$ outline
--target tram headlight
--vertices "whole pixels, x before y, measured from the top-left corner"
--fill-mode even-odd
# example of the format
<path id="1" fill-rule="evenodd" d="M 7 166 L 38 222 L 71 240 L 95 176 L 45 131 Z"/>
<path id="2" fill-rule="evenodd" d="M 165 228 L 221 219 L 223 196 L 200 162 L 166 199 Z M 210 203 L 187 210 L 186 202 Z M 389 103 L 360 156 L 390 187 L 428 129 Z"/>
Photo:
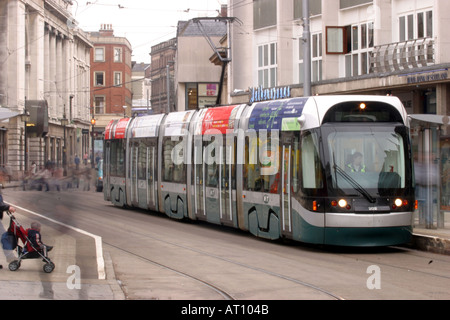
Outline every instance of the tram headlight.
<path id="1" fill-rule="evenodd" d="M 347 202 L 345 199 L 340 199 L 338 202 L 339 207 L 344 208 L 346 207 L 348 203 Z"/>
<path id="2" fill-rule="evenodd" d="M 396 198 L 393 203 L 392 208 L 395 209 L 399 208 L 403 206 L 407 206 L 408 204 L 408 200 L 404 199 L 404 200 L 400 198 Z"/>
<path id="3" fill-rule="evenodd" d="M 352 207 L 348 202 L 348 201 L 344 199 L 340 199 L 339 201 L 333 200 L 331 202 L 331 206 L 334 207 L 338 207 L 338 206 L 343 209 L 351 210 L 352 208 Z"/>

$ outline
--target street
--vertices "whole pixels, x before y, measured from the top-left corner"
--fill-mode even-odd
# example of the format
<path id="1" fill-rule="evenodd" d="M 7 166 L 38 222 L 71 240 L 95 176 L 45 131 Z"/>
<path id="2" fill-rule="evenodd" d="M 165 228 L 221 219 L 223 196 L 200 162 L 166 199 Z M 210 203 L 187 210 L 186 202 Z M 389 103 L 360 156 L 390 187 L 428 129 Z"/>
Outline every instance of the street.
<path id="1" fill-rule="evenodd" d="M 296 243 L 282 243 L 258 239 L 242 231 L 200 222 L 181 222 L 170 219 L 161 214 L 115 207 L 104 201 L 102 193 L 72 189 L 60 192 L 21 191 L 3 189 L 4 201 L 19 207 L 15 217 L 27 228 L 32 220 L 38 220 L 42 225 L 43 242 L 56 246 L 49 255 L 56 266 L 54 273 L 46 274 L 42 271 L 42 262 L 24 260 L 20 269 L 14 272 L 8 271 L 6 265 L 0 272 L 0 281 L 33 281 L 70 291 L 71 284 L 76 284 L 70 266 L 77 266 L 81 272 L 79 293 L 73 296 L 46 296 L 42 298 L 95 299 L 115 299 L 117 295 L 112 294 L 111 284 L 120 289 L 124 299 L 187 300 L 286 300 L 309 299 L 319 300 L 402 299 L 450 299 L 450 256 L 433 254 L 400 247 L 354 249 L 313 246 Z M 107 269 L 106 279 L 102 279 L 102 260 L 113 267 Z M 95 240 L 100 237 L 102 241 L 100 248 Z M 6 228 L 9 220 L 4 218 L 2 222 Z M 111 269 L 115 278 L 111 281 Z M 91 289 L 82 293 L 87 288 Z"/>

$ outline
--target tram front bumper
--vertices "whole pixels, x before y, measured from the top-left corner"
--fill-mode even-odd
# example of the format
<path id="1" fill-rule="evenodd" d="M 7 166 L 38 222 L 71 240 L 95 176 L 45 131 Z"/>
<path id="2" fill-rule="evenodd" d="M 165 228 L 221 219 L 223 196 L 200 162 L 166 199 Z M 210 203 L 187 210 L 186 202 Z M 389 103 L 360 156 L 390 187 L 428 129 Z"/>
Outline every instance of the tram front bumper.
<path id="1" fill-rule="evenodd" d="M 379 214 L 326 214 L 325 225 L 324 244 L 343 246 L 383 246 L 403 244 L 411 241 L 412 237 L 412 212 L 397 212 L 399 213 Z"/>

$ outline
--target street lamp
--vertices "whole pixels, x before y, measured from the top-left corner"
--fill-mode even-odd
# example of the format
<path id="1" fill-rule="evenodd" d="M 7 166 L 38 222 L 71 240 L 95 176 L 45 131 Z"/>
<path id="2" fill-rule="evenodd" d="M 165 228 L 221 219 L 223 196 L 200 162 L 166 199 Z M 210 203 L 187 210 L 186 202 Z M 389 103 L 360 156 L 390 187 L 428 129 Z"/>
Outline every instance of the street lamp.
<path id="1" fill-rule="evenodd" d="M 66 140 L 66 127 L 69 123 L 69 121 L 66 117 L 65 111 L 62 119 L 60 119 L 60 120 L 62 127 L 63 125 L 64 131 L 64 135 L 63 142 L 64 140 L 63 153 L 63 176 L 67 176 L 67 159 Z"/>
<path id="2" fill-rule="evenodd" d="M 31 121 L 30 120 L 30 115 L 28 111 L 26 109 L 26 99 L 25 97 L 25 102 L 24 113 L 20 115 L 21 121 L 24 122 L 24 174 L 27 172 L 28 168 L 27 162 L 28 162 L 27 155 L 28 157 L 27 134 L 27 122 Z"/>

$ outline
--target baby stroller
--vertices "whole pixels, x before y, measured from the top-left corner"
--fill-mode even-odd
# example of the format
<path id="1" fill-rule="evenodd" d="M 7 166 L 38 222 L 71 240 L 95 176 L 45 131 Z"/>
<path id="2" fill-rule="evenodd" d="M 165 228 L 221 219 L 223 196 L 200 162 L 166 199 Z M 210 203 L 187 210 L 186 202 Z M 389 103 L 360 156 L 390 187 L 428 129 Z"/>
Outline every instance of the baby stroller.
<path id="1" fill-rule="evenodd" d="M 25 230 L 17 221 L 13 215 L 9 212 L 6 213 L 10 216 L 10 225 L 7 231 L 15 235 L 15 246 L 14 250 L 17 252 L 18 260 L 15 260 L 9 263 L 9 271 L 15 271 L 19 269 L 21 265 L 21 261 L 27 259 L 38 259 L 42 258 L 43 262 L 45 263 L 43 267 L 43 271 L 47 273 L 51 273 L 55 267 L 54 263 L 51 261 L 47 254 L 53 247 L 48 246 L 43 250 L 34 246 L 28 237 L 28 230 Z M 19 239 L 23 246 L 23 247 L 19 245 Z"/>

